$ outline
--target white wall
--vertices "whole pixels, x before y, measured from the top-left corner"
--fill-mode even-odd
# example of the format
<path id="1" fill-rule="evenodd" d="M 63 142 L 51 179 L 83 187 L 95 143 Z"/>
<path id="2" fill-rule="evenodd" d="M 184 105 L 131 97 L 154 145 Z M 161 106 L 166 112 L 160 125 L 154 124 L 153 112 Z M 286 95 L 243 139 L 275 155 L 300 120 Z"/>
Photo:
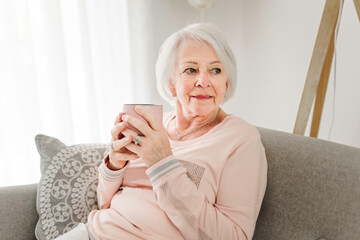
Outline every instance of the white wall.
<path id="1" fill-rule="evenodd" d="M 321 18 L 325 0 L 320 1 L 306 0 L 301 1 L 295 0 L 219 0 L 214 7 L 208 11 L 208 21 L 217 25 L 227 37 L 237 57 L 239 70 L 237 94 L 230 102 L 223 106 L 228 113 L 233 113 L 258 126 L 275 129 L 292 133 L 296 117 L 317 33 Z M 331 141 L 360 147 L 360 95 L 356 93 L 360 90 L 360 24 L 352 1 L 348 0 L 345 3 L 338 37 L 337 50 L 337 76 L 335 120 L 331 137 Z M 157 50 L 167 36 L 189 23 L 196 22 L 199 18 L 199 12 L 190 6 L 186 0 L 154 0 L 151 7 L 154 14 L 151 19 L 156 36 L 152 44 Z M 332 119 L 333 85 L 333 76 L 331 74 L 318 138 L 327 139 Z M 308 135 L 312 116 L 310 116 L 306 135 Z M 164 109 L 171 109 L 168 105 Z"/>

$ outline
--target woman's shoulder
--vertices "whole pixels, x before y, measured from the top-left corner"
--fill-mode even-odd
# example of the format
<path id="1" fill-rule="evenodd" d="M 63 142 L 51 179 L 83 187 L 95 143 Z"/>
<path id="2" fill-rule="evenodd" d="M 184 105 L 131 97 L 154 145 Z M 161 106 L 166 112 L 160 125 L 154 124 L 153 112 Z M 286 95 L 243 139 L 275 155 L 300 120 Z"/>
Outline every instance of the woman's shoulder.
<path id="1" fill-rule="evenodd" d="M 227 131 L 231 134 L 239 134 L 247 138 L 256 138 L 260 137 L 259 131 L 256 127 L 245 120 L 235 115 L 231 114 L 229 114 L 223 121 L 222 131 Z"/>

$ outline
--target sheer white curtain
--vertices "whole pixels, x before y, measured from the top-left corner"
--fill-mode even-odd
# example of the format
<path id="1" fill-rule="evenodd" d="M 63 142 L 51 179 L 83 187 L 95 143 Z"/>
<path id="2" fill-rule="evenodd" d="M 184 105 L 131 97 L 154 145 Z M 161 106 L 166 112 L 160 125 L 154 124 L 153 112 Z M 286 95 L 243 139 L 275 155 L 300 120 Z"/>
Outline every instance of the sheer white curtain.
<path id="1" fill-rule="evenodd" d="M 142 7 L 135 12 L 132 1 L 115 0 L 0 0 L 0 7 L 0 167 L 0 186 L 38 182 L 40 176 L 39 165 L 39 158 L 34 141 L 35 135 L 40 133 L 56 137 L 68 144 L 92 142 L 108 142 L 113 119 L 119 111 L 123 102 L 149 101 L 155 90 L 153 71 L 154 61 L 156 53 L 151 50 L 149 54 L 140 54 L 147 52 L 146 48 L 136 46 L 143 35 L 142 29 L 147 29 L 146 16 L 150 8 L 149 1 L 136 1 Z M 146 46 L 150 38 L 146 36 L 141 46 Z M 139 25 L 134 22 L 137 15 L 141 15 Z M 151 36 L 151 31 L 144 34 Z M 135 52 L 130 51 L 130 46 L 135 50 Z M 139 92 L 143 94 L 133 95 Z"/>

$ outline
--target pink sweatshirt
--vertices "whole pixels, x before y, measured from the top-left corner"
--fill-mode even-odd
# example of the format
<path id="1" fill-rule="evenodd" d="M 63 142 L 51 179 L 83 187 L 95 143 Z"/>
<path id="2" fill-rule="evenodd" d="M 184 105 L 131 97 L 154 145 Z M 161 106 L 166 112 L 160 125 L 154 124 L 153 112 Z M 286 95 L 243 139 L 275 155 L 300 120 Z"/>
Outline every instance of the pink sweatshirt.
<path id="1" fill-rule="evenodd" d="M 257 218 L 265 191 L 267 178 L 267 164 L 264 149 L 257 129 L 234 115 L 228 115 L 222 122 L 205 134 L 195 139 L 180 142 L 170 140 L 173 155 L 161 160 L 149 168 L 139 159 L 129 162 L 123 169 L 116 171 L 109 170 L 103 162 L 99 168 L 98 202 L 100 209 L 92 211 L 88 218 L 90 237 L 94 239 L 122 239 L 158 239 L 217 239 L 221 240 L 234 239 L 252 239 Z M 165 126 L 174 114 L 171 114 L 164 122 Z"/>

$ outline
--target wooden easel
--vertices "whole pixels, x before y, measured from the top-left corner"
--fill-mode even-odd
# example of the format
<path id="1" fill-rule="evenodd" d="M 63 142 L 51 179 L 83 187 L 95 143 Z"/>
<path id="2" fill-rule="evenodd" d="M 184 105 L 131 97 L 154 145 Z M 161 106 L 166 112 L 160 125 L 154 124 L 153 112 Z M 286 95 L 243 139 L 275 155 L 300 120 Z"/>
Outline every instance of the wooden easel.
<path id="1" fill-rule="evenodd" d="M 304 135 L 313 102 L 316 94 L 316 96 L 310 136 L 313 137 L 317 137 L 326 93 L 327 87 L 334 51 L 334 42 L 335 30 L 340 8 L 340 2 L 345 0 L 326 0 L 326 1 L 315 44 L 302 96 L 295 124 L 293 133 L 296 134 Z M 359 20 L 360 22 L 360 0 L 353 0 Z"/>

